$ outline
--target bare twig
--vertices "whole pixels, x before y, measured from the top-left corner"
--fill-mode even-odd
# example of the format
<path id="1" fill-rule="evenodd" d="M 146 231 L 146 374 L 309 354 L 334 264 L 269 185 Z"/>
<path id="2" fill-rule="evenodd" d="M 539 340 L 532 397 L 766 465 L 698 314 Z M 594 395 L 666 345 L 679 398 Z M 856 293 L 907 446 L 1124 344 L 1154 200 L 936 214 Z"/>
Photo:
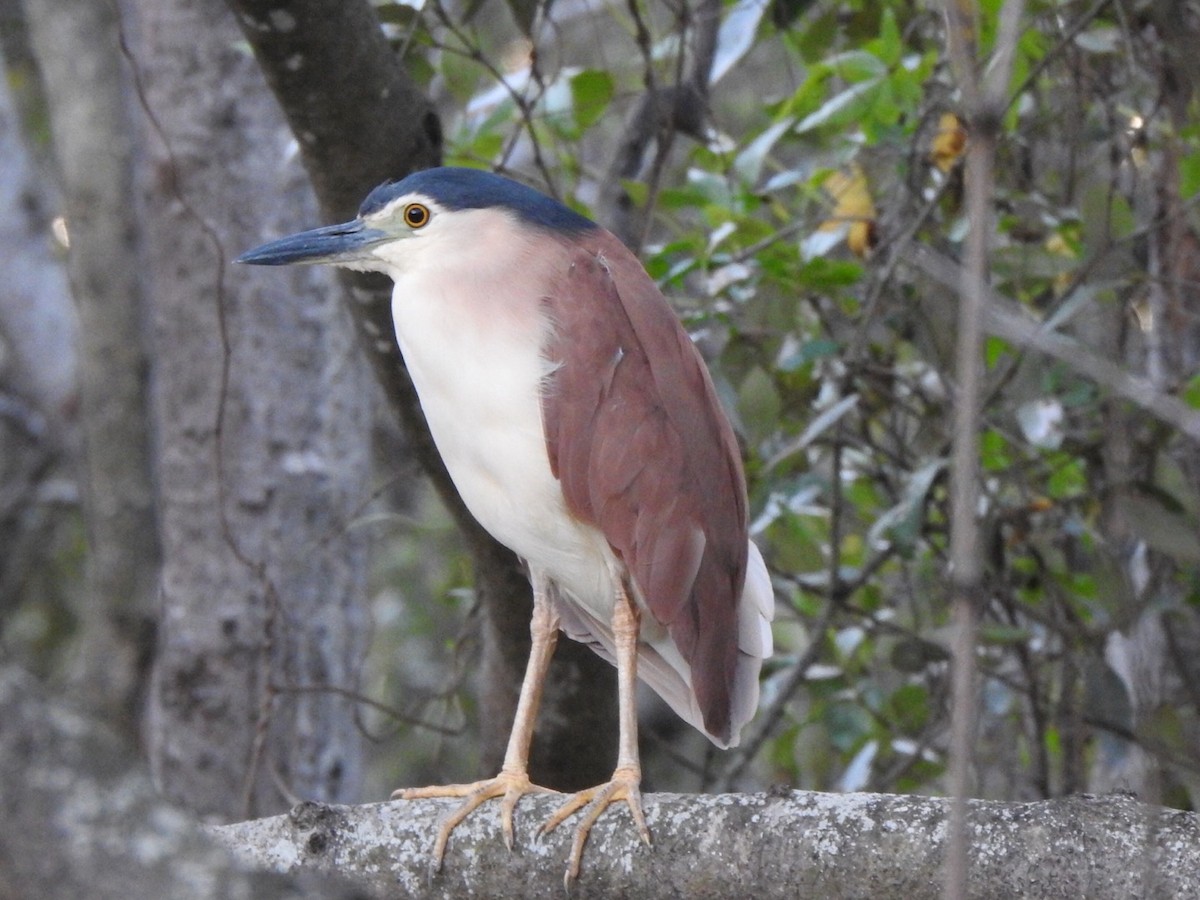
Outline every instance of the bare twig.
<path id="1" fill-rule="evenodd" d="M 457 54 L 479 65 L 497 83 L 503 87 L 518 110 L 521 125 L 513 130 L 501 155 L 502 165 L 509 160 L 522 136 L 528 139 L 534 167 L 542 174 L 546 190 L 557 199 L 561 199 L 557 181 L 553 177 L 534 123 L 537 105 L 546 92 L 546 85 L 539 66 L 536 47 L 531 50 L 530 71 L 530 82 L 533 86 L 532 92 L 527 88 L 517 89 L 494 62 L 486 56 L 480 47 L 453 18 L 439 2 L 429 6 L 441 26 L 459 42 L 459 48 L 443 43 L 440 48 L 445 52 Z"/>
<path id="2" fill-rule="evenodd" d="M 636 250 L 644 234 L 644 228 L 624 187 L 624 181 L 635 178 L 642 172 L 647 149 L 657 137 L 661 150 L 656 156 L 656 166 L 660 171 L 665 160 L 665 151 L 675 134 L 680 132 L 702 141 L 707 117 L 709 79 L 715 55 L 721 8 L 720 0 L 699 0 L 695 12 L 681 14 L 681 26 L 691 23 L 691 53 L 685 67 L 678 71 L 675 84 L 661 85 L 655 75 L 650 34 L 636 2 L 630 1 L 629 8 L 635 24 L 637 41 L 644 61 L 644 91 L 629 118 L 617 143 L 617 150 L 601 184 L 600 193 L 604 223 L 624 242 Z M 650 184 L 653 195 L 657 179 Z M 681 52 L 686 43 L 681 40 Z"/>
<path id="3" fill-rule="evenodd" d="M 455 736 L 462 733 L 465 726 L 463 722 L 449 726 L 440 724 L 421 717 L 421 716 L 381 702 L 359 692 L 330 684 L 282 684 L 272 688 L 279 694 L 330 694 L 342 697 L 355 703 L 375 710 L 397 721 L 439 734 L 449 736 Z M 420 705 L 424 706 L 428 701 L 423 699 Z"/>
<path id="4" fill-rule="evenodd" d="M 983 323 L 986 315 L 988 254 L 991 236 L 995 149 L 1023 7 L 1021 0 L 1011 0 L 1002 7 L 993 55 L 985 83 L 978 78 L 978 11 L 972 0 L 945 0 L 948 54 L 959 85 L 970 136 L 965 160 L 965 206 L 968 225 L 961 276 L 956 355 L 956 389 L 952 452 L 950 560 L 954 615 L 950 788 L 953 799 L 949 827 L 944 895 L 949 900 L 967 896 L 968 870 L 967 799 L 976 713 L 976 669 L 974 656 L 978 613 L 984 595 L 980 533 L 976 514 L 979 498 L 979 436 Z"/>
<path id="5" fill-rule="evenodd" d="M 1119 364 L 1097 354 L 1075 340 L 1032 318 L 1012 301 L 985 285 L 987 302 L 984 326 L 987 332 L 1021 347 L 1045 354 L 1095 382 L 1099 387 L 1136 405 L 1164 423 L 1200 443 L 1200 413 L 1176 397 L 1161 391 L 1149 379 L 1133 374 Z M 962 266 L 929 248 L 914 245 L 908 259 L 925 273 L 948 287 L 956 286 L 962 277 Z"/>

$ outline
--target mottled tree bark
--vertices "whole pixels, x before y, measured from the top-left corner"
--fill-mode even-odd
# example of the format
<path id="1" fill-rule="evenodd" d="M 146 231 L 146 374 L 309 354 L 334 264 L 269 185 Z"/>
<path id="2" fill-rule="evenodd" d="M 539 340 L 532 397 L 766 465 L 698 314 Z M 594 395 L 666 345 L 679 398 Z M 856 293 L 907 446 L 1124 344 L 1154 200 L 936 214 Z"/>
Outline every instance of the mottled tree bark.
<path id="1" fill-rule="evenodd" d="M 81 475 L 88 542 L 86 600 L 80 607 L 80 640 L 71 660 L 77 685 L 93 704 L 135 728 L 144 687 L 159 561 L 147 417 L 147 367 L 132 190 L 131 127 L 120 69 L 116 4 L 78 4 L 64 0 L 25 0 L 30 33 L 46 92 L 70 238 L 67 267 L 79 321 L 79 394 L 84 454 Z"/>
<path id="2" fill-rule="evenodd" d="M 230 269 L 229 260 L 265 236 L 286 230 L 294 216 L 316 218 L 315 206 L 296 166 L 288 162 L 289 133 L 220 0 L 132 0 L 126 26 L 143 105 L 144 158 L 140 160 L 139 205 L 147 227 L 144 272 L 153 315 L 155 350 L 154 418 L 159 441 L 163 548 L 162 611 L 149 734 L 154 774 L 169 797 L 205 815 L 229 818 L 282 808 L 294 797 L 346 799 L 358 796 L 361 777 L 361 743 L 351 702 L 319 687 L 353 688 L 365 644 L 365 546 L 361 534 L 347 527 L 367 496 L 370 417 L 368 372 L 328 273 L 310 268 L 272 273 Z"/>
<path id="3" fill-rule="evenodd" d="M 648 848 L 639 841 L 625 810 L 612 809 L 600 818 L 587 843 L 580 878 L 570 889 L 571 898 L 787 898 L 871 898 L 875 900 L 923 900 L 941 894 L 949 799 L 862 793 L 840 794 L 782 791 L 769 794 L 701 796 L 654 794 L 644 797 L 646 818 L 656 843 Z M 414 801 L 412 808 L 378 804 L 352 808 L 306 805 L 276 818 L 213 829 L 228 845 L 254 863 L 282 872 L 335 872 L 383 895 L 422 898 L 520 898 L 561 896 L 563 871 L 571 839 L 570 821 L 548 836 L 536 837 L 537 829 L 558 805 L 557 797 L 523 797 L 515 815 L 515 850 L 507 851 L 494 816 L 473 816 L 454 832 L 441 873 L 429 872 L 430 837 L 450 801 Z M 1076 797 L 1033 803 L 969 801 L 967 813 L 972 836 L 970 878 L 961 898 L 1087 898 L 1093 900 L 1191 897 L 1200 892 L 1200 818 L 1195 814 L 1144 805 L 1128 797 Z"/>
<path id="4" fill-rule="evenodd" d="M 76 704 L 52 695 L 37 680 L 11 666 L 0 668 L 0 807 L 5 813 L 0 819 L 0 900 L 74 900 L 78 898 L 136 900 L 216 900 L 294 898 L 363 898 L 363 893 L 334 876 L 292 877 L 245 870 L 188 815 L 158 795 L 127 734 L 120 733 Z"/>

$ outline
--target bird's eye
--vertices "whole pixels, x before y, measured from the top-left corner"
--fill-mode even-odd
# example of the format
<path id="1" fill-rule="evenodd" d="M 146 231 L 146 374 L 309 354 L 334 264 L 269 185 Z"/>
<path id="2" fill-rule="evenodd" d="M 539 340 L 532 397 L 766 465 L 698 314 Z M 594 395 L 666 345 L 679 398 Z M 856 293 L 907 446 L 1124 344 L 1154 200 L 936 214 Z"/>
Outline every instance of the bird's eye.
<path id="1" fill-rule="evenodd" d="M 403 218 L 406 224 L 411 228 L 418 229 L 426 225 L 429 221 L 431 217 L 431 213 L 428 207 L 420 203 L 410 203 L 403 209 Z"/>

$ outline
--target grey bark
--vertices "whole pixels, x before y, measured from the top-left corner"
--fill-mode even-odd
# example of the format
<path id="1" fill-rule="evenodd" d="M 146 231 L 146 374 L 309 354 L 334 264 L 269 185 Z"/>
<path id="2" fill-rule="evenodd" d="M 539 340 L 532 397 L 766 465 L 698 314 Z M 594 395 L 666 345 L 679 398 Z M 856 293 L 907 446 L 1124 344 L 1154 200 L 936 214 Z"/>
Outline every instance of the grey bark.
<path id="1" fill-rule="evenodd" d="M 46 92 L 70 238 L 67 267 L 79 320 L 79 389 L 83 447 L 82 483 L 88 546 L 86 599 L 79 612 L 83 627 L 73 662 L 75 680 L 92 701 L 133 726 L 142 689 L 159 559 L 147 427 L 146 354 L 143 341 L 141 290 L 137 277 L 129 123 L 119 69 L 116 10 L 114 4 L 78 4 L 56 0 L 27 0 L 25 5 L 31 39 Z"/>
<path id="2" fill-rule="evenodd" d="M 144 107 L 145 159 L 141 160 L 139 191 L 147 232 L 144 265 L 153 312 L 156 366 L 153 415 L 160 444 L 160 497 L 163 541 L 162 612 L 149 729 L 151 763 L 166 796 L 204 815 L 228 818 L 279 810 L 294 797 L 333 800 L 357 797 L 361 778 L 361 744 L 351 701 L 319 687 L 354 688 L 365 641 L 365 546 L 360 532 L 347 528 L 367 495 L 369 432 L 368 373 L 328 274 L 314 269 L 262 272 L 228 267 L 235 254 L 292 225 L 282 217 L 316 217 L 315 206 L 295 166 L 287 164 L 287 131 L 224 6 L 216 0 L 137 0 L 128 4 L 127 31 Z"/>
<path id="3" fill-rule="evenodd" d="M 916 899 L 940 895 L 950 800 L 877 794 L 825 794 L 789 791 L 766 794 L 702 796 L 651 794 L 643 799 L 654 846 L 640 844 L 626 811 L 616 806 L 599 819 L 586 847 L 581 876 L 570 897 L 803 898 L 860 897 Z M 534 833 L 562 799 L 542 796 L 523 798 L 516 812 L 516 849 L 509 853 L 500 838 L 495 804 L 467 819 L 453 834 L 441 874 L 429 873 L 429 851 L 437 821 L 452 806 L 444 801 L 411 801 L 355 807 L 300 806 L 284 816 L 216 828 L 212 832 L 252 863 L 282 872 L 335 871 L 381 896 L 519 898 L 560 895 L 571 830 L 565 827 L 538 840 Z M 1167 898 L 1200 896 L 1200 820 L 1195 814 L 1151 807 L 1124 796 L 1078 797 L 1033 803 L 969 802 L 970 838 L 967 898 Z"/>
<path id="4" fill-rule="evenodd" d="M 363 895 L 327 877 L 294 877 L 246 871 L 186 813 L 160 797 L 126 737 L 70 704 L 48 696 L 39 682 L 11 666 L 0 667 L 0 810 L 0 900 L 78 900 L 187 900 L 193 898 L 264 900 L 306 896 L 330 899 Z"/>
<path id="5" fill-rule="evenodd" d="M 300 145 L 300 152 L 320 202 L 324 222 L 351 219 L 363 197 L 377 184 L 438 163 L 441 151 L 440 123 L 428 100 L 420 94 L 384 38 L 374 11 L 362 0 L 296 0 L 284 11 L 269 0 L 228 0 Z M 482 769 L 490 775 L 500 766 L 528 651 L 531 604 L 528 584 L 514 555 L 494 541 L 473 519 L 460 500 L 434 446 L 392 334 L 389 281 L 379 276 L 345 275 L 353 302 L 349 304 L 375 371 L 419 461 L 454 518 L 472 557 L 477 591 L 487 615 L 481 678 Z M 568 789 L 601 781 L 615 763 L 615 677 L 611 668 L 585 648 L 567 641 L 561 643 L 551 668 L 530 769 L 539 782 Z M 315 225 L 316 221 L 293 221 L 287 231 Z"/>

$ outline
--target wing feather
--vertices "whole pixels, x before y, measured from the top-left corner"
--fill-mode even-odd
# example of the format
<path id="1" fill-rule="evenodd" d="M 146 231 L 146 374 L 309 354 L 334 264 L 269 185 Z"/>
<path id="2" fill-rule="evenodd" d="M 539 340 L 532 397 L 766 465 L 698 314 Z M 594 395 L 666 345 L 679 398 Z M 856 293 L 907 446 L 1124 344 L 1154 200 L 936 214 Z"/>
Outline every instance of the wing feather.
<path id="1" fill-rule="evenodd" d="M 744 481 L 735 437 L 721 409 L 704 363 L 676 316 L 635 257 L 610 233 L 598 228 L 571 251 L 570 265 L 544 302 L 554 327 L 544 352 L 549 363 L 543 399 L 543 418 L 552 471 L 560 481 L 570 513 L 600 529 L 626 567 L 638 596 L 667 632 L 691 670 L 691 683 L 706 732 L 722 743 L 730 741 L 739 645 L 739 604 L 746 575 L 748 548 Z"/>

